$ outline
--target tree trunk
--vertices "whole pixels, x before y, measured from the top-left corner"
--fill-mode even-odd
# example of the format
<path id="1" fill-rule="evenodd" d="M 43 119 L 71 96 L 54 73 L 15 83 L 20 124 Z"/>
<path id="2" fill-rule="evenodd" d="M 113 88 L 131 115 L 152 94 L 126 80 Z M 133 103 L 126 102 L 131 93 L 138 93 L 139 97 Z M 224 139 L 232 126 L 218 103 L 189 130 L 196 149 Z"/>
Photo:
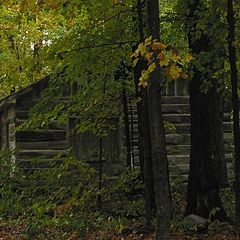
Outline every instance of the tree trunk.
<path id="1" fill-rule="evenodd" d="M 210 152 L 212 153 L 214 170 L 215 170 L 217 183 L 219 187 L 225 187 L 227 184 L 227 167 L 225 157 L 225 151 L 224 140 L 223 133 L 224 135 L 223 124 L 223 116 L 224 112 L 223 103 L 223 98 L 221 94 L 217 92 L 217 88 L 215 83 L 214 82 L 212 88 L 208 91 L 207 95 L 210 97 L 209 106 L 210 111 L 208 116 L 211 124 L 210 129 L 211 130 L 210 135 L 210 148 L 211 146 Z"/>
<path id="2" fill-rule="evenodd" d="M 164 125 L 162 116 L 161 99 L 161 75 L 160 68 L 159 65 L 150 77 L 148 91 L 148 102 L 149 120 L 151 141 L 152 159 L 152 163 L 154 182 L 155 191 L 156 213 L 157 222 L 156 237 L 157 240 L 165 240 L 169 239 L 170 225 L 172 209 L 171 202 L 170 188 L 169 183 L 168 164 L 166 151 L 165 136 Z M 148 9 L 149 31 L 150 35 L 155 39 L 159 40 L 160 38 L 159 33 L 160 29 L 159 16 L 159 4 L 158 0 L 148 0 Z"/>
<path id="3" fill-rule="evenodd" d="M 222 152 L 217 152 L 218 148 L 217 143 L 219 143 L 217 139 L 218 136 L 222 138 L 221 121 L 222 108 L 220 102 L 218 94 L 214 85 L 210 88 L 208 92 L 204 93 L 201 89 L 204 80 L 207 76 L 206 73 L 202 72 L 195 66 L 193 70 L 193 76 L 190 83 L 190 102 L 191 124 L 191 144 L 190 169 L 188 183 L 186 215 L 195 214 L 208 218 L 213 209 L 218 209 L 214 217 L 220 220 L 226 220 L 226 215 L 222 205 L 219 193 L 218 181 L 216 171 L 216 165 L 220 164 L 216 160 L 218 154 Z M 201 52 L 207 52 L 212 50 L 211 44 L 208 36 L 202 34 L 200 38 L 195 39 L 194 36 L 196 35 L 197 29 L 198 17 L 196 13 L 200 8 L 199 0 L 191 1 L 190 2 L 189 8 L 190 10 L 188 22 L 191 24 L 188 29 L 192 29 L 188 33 L 189 46 L 195 56 Z"/>
<path id="4" fill-rule="evenodd" d="M 152 218 L 153 218 L 153 213 L 155 208 L 154 191 L 154 186 L 153 177 L 152 164 L 151 141 L 149 124 L 148 113 L 147 92 L 143 89 L 139 90 L 138 86 L 140 75 L 141 77 L 141 71 L 145 68 L 146 64 L 144 64 L 141 60 L 137 65 L 134 70 L 134 78 L 136 87 L 136 91 L 137 97 L 141 99 L 137 106 L 138 112 L 138 120 L 139 142 L 139 158 L 142 169 L 142 174 L 144 183 L 145 201 L 145 211 L 147 223 L 147 227 L 150 227 Z"/>
<path id="5" fill-rule="evenodd" d="M 212 112 L 212 96 L 208 93 L 207 95 L 200 90 L 202 83 L 201 79 L 203 75 L 195 69 L 194 75 L 190 83 L 190 102 L 191 124 L 191 145 L 190 166 L 190 170 L 188 182 L 187 200 L 186 215 L 192 214 L 196 214 L 208 219 L 210 214 L 213 209 L 219 209 L 214 217 L 220 220 L 226 220 L 226 216 L 219 195 L 218 183 L 217 182 L 215 164 L 211 148 L 211 130 L 212 124 L 210 116 Z"/>
<path id="6" fill-rule="evenodd" d="M 142 120 L 143 124 L 143 130 L 144 138 L 143 136 L 144 142 L 143 140 L 144 156 L 144 175 L 145 195 L 145 208 L 147 220 L 148 225 L 150 226 L 151 221 L 154 215 L 155 208 L 154 185 L 152 159 L 151 141 L 150 130 L 149 117 L 148 104 L 147 95 L 147 91 L 144 91 L 143 102 L 143 112 L 142 110 L 143 116 Z"/>
<path id="7" fill-rule="evenodd" d="M 239 109 L 238 86 L 238 72 L 236 60 L 235 33 L 235 23 L 236 21 L 234 16 L 233 1 L 234 0 L 228 0 L 228 10 L 227 17 L 229 28 L 228 44 L 229 46 L 229 57 L 231 72 L 232 97 L 233 116 L 234 136 L 234 146 L 235 168 L 235 182 L 234 186 L 235 198 L 235 211 L 237 222 L 239 225 L 240 217 L 240 143 L 239 120 Z"/>
<path id="8" fill-rule="evenodd" d="M 136 93 L 136 97 L 141 100 L 137 103 L 138 119 L 138 123 L 139 145 L 139 154 L 140 168 L 142 179 L 144 183 L 145 208 L 146 224 L 147 229 L 151 229 L 151 221 L 153 217 L 153 213 L 155 208 L 154 191 L 154 187 L 152 167 L 151 143 L 148 114 L 147 97 L 147 91 L 144 89 L 140 89 L 138 85 L 140 77 L 142 72 L 147 66 L 144 60 L 140 60 L 134 69 L 134 78 Z M 138 24 L 138 28 L 139 32 L 140 42 L 144 42 L 143 12 L 142 14 L 143 7 L 141 0 L 137 0 Z"/>
<path id="9" fill-rule="evenodd" d="M 212 152 L 217 181 L 219 187 L 226 187 L 228 181 L 227 172 L 227 166 L 225 158 L 224 132 L 223 127 L 223 121 L 224 109 L 223 96 L 222 91 L 218 91 L 219 82 L 221 82 L 221 79 L 212 79 L 212 86 L 209 90 L 208 94 L 212 97 L 210 102 L 210 106 L 211 112 L 209 116 L 211 119 L 212 126 L 211 127 L 211 152 Z M 209 45 L 213 46 L 208 50 L 214 52 L 214 60 L 212 63 L 212 69 L 222 70 L 224 68 L 226 52 L 222 46 L 225 42 L 225 29 L 222 32 L 213 28 L 213 30 L 208 32 L 211 34 L 208 40 L 212 43 Z M 213 21 L 218 23 L 218 28 L 225 28 L 225 26 L 221 21 L 221 15 L 218 10 L 219 8 L 219 0 L 211 0 L 211 17 L 216 20 Z M 217 68 L 214 62 L 218 62 Z M 222 40 L 222 44 L 218 42 Z M 221 35 L 224 34 L 224 37 Z"/>

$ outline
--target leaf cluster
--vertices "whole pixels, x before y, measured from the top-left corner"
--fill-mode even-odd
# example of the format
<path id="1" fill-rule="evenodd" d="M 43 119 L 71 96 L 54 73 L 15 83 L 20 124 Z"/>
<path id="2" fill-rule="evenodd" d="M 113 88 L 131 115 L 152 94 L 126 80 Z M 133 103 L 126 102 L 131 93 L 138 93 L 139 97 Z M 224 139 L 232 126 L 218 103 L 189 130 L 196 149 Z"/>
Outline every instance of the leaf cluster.
<path id="1" fill-rule="evenodd" d="M 152 72 L 158 67 L 160 67 L 166 79 L 175 80 L 179 78 L 186 79 L 189 77 L 186 71 L 188 65 L 192 59 L 193 59 L 191 55 L 187 54 L 185 56 L 181 56 L 178 49 L 171 46 L 167 46 L 167 45 L 163 43 L 152 39 L 152 37 L 148 37 L 143 43 L 140 43 L 138 47 L 132 56 L 134 59 L 133 64 L 135 67 L 139 60 L 140 59 L 145 59 L 148 63 L 148 68 L 142 72 L 142 76 L 139 80 L 139 86 L 147 87 L 148 83 L 148 80 Z"/>

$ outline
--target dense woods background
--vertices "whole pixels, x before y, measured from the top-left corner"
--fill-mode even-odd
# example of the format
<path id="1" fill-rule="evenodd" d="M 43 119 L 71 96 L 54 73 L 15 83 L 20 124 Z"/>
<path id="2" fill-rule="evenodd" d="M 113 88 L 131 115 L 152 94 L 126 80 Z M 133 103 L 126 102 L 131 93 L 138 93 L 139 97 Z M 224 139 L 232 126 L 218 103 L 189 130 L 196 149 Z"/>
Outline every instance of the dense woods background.
<path id="1" fill-rule="evenodd" d="M 199 237 L 203 239 L 238 239 L 240 218 L 240 150 L 238 82 L 239 54 L 239 2 L 232 0 L 89 0 L 38 0 L 2 1 L 0 5 L 0 84 L 1 137 L 0 209 L 2 228 L 0 235 L 9 239 L 180 239 Z M 165 132 L 176 131 L 176 126 L 170 121 L 164 121 L 163 110 L 164 97 L 178 81 L 182 95 L 190 99 L 190 158 L 187 182 L 182 178 L 180 172 L 170 178 Z M 33 149 L 35 131 L 39 133 L 47 128 L 54 131 L 54 137 L 43 144 L 40 152 L 33 151 L 38 157 L 23 159 L 23 146 Z M 224 138 L 226 111 L 230 114 L 231 149 L 232 153 L 230 161 L 226 159 L 226 143 Z M 40 155 L 53 145 L 56 155 L 50 157 L 44 162 Z M 116 128 L 124 132 L 124 145 L 119 145 L 113 132 Z M 88 159 L 89 146 L 96 146 L 93 159 Z M 134 140 L 138 149 L 138 165 L 134 159 Z M 115 175 L 116 168 L 111 162 L 121 162 L 121 169 Z M 111 150 L 110 160 L 106 161 L 105 149 Z M 66 129 L 65 141 L 58 142 L 61 134 Z M 31 164 L 27 169 L 22 167 L 23 161 Z M 125 147 L 115 154 L 116 145 Z M 19 121 L 19 108 L 25 121 Z M 13 113 L 8 114 L 7 109 L 14 106 Z M 133 139 L 133 131 L 138 134 L 137 140 Z M 109 167 L 110 171 L 105 171 L 106 162 Z M 172 94 L 174 101 L 181 100 Z M 69 143 L 64 151 L 62 145 Z M 28 105 L 28 112 L 22 110 Z M 18 148 L 18 141 L 23 145 Z M 134 120 L 137 127 L 133 129 Z M 41 138 L 47 136 L 40 133 Z"/>

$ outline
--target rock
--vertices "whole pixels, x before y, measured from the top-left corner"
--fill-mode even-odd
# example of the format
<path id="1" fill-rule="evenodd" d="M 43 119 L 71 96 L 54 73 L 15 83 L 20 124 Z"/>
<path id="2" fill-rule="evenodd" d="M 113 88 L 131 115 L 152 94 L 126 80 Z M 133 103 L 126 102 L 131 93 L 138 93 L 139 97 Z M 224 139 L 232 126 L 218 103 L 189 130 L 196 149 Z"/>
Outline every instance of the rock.
<path id="1" fill-rule="evenodd" d="M 197 215 L 192 214 L 187 216 L 184 219 L 184 225 L 185 229 L 194 230 L 200 230 L 205 229 L 203 230 L 207 229 L 208 225 L 208 223 L 207 219 L 204 218 Z"/>
<path id="2" fill-rule="evenodd" d="M 191 223 L 195 225 L 203 225 L 207 224 L 207 219 L 204 218 L 197 215 L 192 214 L 187 216 L 184 218 L 184 221 L 187 223 Z"/>

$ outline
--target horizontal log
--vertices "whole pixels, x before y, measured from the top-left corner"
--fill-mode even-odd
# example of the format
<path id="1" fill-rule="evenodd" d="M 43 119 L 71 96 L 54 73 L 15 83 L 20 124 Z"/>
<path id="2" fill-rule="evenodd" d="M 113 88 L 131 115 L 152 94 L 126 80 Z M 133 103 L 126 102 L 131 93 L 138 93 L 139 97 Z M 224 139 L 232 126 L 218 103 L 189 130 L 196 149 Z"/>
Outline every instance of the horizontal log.
<path id="1" fill-rule="evenodd" d="M 170 113 L 174 113 L 183 114 L 188 113 L 190 112 L 190 108 L 189 104 L 162 104 L 162 112 L 165 114 Z"/>
<path id="2" fill-rule="evenodd" d="M 24 149 L 30 149 L 28 150 L 34 149 L 32 150 L 37 149 L 41 150 L 44 149 L 50 149 L 48 150 L 54 149 L 59 150 L 68 148 L 68 142 L 66 141 L 54 141 L 36 142 L 23 142 L 19 141 L 21 142 L 17 142 L 17 148 Z"/>
<path id="3" fill-rule="evenodd" d="M 169 155 L 173 155 L 177 154 L 175 155 L 184 154 L 188 154 L 190 153 L 190 149 L 191 147 L 189 143 L 189 145 L 185 144 L 183 145 L 167 145 L 166 147 L 168 156 Z M 233 146 L 230 144 L 225 144 L 225 152 L 228 153 L 232 153 L 233 151 Z"/>
<path id="4" fill-rule="evenodd" d="M 163 119 L 164 121 L 168 121 L 172 123 L 190 123 L 190 114 L 163 114 Z M 231 114 L 229 113 L 225 113 L 223 119 L 224 122 L 231 122 Z"/>
<path id="5" fill-rule="evenodd" d="M 19 142 L 33 142 L 50 141 L 62 141 L 66 140 L 66 132 L 64 131 L 26 131 L 17 131 L 16 134 L 16 141 Z"/>
<path id="6" fill-rule="evenodd" d="M 185 104 L 189 104 L 189 96 L 166 96 L 162 97 L 162 103 L 170 104 L 173 103 Z"/>
<path id="7" fill-rule="evenodd" d="M 169 167 L 169 171 L 171 175 L 177 175 L 188 174 L 189 172 L 189 164 L 179 164 L 177 165 L 173 165 Z"/>
<path id="8" fill-rule="evenodd" d="M 29 158 L 40 157 L 44 158 L 45 157 L 49 158 L 53 157 L 52 158 L 60 154 L 66 154 L 66 150 L 58 150 L 54 149 L 54 150 L 49 149 L 45 150 L 41 149 L 30 149 L 32 150 L 26 149 L 28 150 L 24 149 L 26 150 L 19 150 L 17 154 L 19 158 Z"/>
<path id="9" fill-rule="evenodd" d="M 182 154 L 180 155 L 168 155 L 169 165 L 169 167 L 183 164 L 189 164 L 189 160 L 190 158 L 189 154 Z M 231 163 L 233 159 L 233 155 L 231 154 L 225 154 L 225 156 L 226 162 Z"/>
<path id="10" fill-rule="evenodd" d="M 166 121 L 173 123 L 190 123 L 190 114 L 163 114 L 163 120 Z"/>
<path id="11" fill-rule="evenodd" d="M 55 168 L 59 166 L 63 161 L 63 160 L 44 159 L 43 159 L 17 159 L 16 163 L 16 167 L 22 169 L 29 170 L 46 169 Z"/>

